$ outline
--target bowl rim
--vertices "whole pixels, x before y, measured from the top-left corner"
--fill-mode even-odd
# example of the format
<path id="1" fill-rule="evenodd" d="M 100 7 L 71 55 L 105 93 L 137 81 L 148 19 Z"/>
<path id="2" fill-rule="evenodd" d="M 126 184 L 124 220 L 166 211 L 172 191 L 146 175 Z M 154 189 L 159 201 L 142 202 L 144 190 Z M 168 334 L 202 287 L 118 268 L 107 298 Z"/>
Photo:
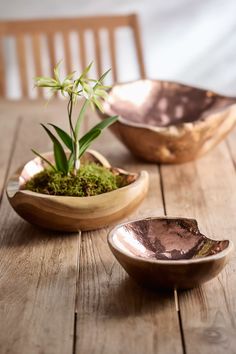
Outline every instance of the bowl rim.
<path id="1" fill-rule="evenodd" d="M 214 241 L 228 241 L 228 246 L 224 250 L 219 252 L 216 254 L 210 256 L 193 259 L 171 260 L 160 260 L 147 258 L 143 258 L 138 256 L 131 255 L 127 252 L 120 249 L 116 244 L 113 239 L 115 233 L 117 229 L 125 225 L 133 223 L 139 221 L 150 220 L 163 219 L 172 220 L 181 219 L 194 220 L 198 223 L 196 219 L 188 217 L 181 217 L 173 216 L 175 217 L 163 216 L 151 216 L 153 217 L 148 217 L 136 219 L 121 223 L 117 225 L 110 230 L 108 234 L 107 239 L 108 244 L 112 251 L 114 249 L 119 253 L 138 262 L 143 263 L 159 264 L 166 265 L 185 265 L 203 263 L 207 263 L 212 261 L 221 259 L 225 257 L 234 251 L 234 244 L 231 240 L 227 239 L 223 240 L 213 240 Z M 212 240 L 208 237 L 208 239 Z"/>
<path id="2" fill-rule="evenodd" d="M 22 194 L 34 197 L 46 199 L 51 199 L 59 202 L 62 198 L 68 200 L 68 201 L 73 200 L 76 198 L 80 198 L 80 200 L 84 200 L 89 201 L 100 198 L 105 195 L 111 195 L 120 191 L 124 191 L 130 188 L 130 186 L 135 186 L 140 183 L 140 179 L 148 178 L 149 174 L 146 170 L 141 170 L 138 172 L 130 172 L 117 167 L 117 169 L 121 171 L 128 172 L 128 174 L 136 176 L 136 180 L 129 184 L 112 191 L 92 196 L 81 197 L 77 196 L 67 196 L 51 195 L 35 192 L 29 190 L 23 189 L 19 189 L 19 182 L 15 182 L 17 181 L 24 168 L 28 163 L 36 159 L 38 157 L 29 160 L 24 163 L 10 176 L 8 180 L 5 188 L 7 196 L 10 199 L 14 198 L 18 194 Z M 9 186 L 13 183 L 18 183 L 17 187 L 13 195 L 9 190 Z M 51 151 L 48 151 L 41 154 L 44 155 L 51 153 Z M 88 151 L 93 153 L 95 151 L 97 154 L 96 150 L 89 149 Z M 114 167 L 111 164 L 110 167 Z"/>
<path id="3" fill-rule="evenodd" d="M 197 120 L 190 122 L 183 122 L 176 124 L 171 124 L 167 126 L 157 126 L 149 124 L 141 123 L 130 121 L 124 117 L 123 118 L 120 114 L 117 122 L 124 125 L 135 128 L 146 129 L 154 132 L 174 134 L 178 135 L 181 130 L 188 127 L 199 124 L 203 123 L 206 121 L 206 117 L 202 117 L 202 113 Z M 138 82 L 143 82 L 147 81 L 152 82 L 171 83 L 180 85 L 181 86 L 185 86 L 190 88 L 212 93 L 214 95 L 216 95 L 226 99 L 235 99 L 235 103 L 233 103 L 223 109 L 228 109 L 234 105 L 236 105 L 236 97 L 232 96 L 224 95 L 215 91 L 195 85 L 191 85 L 179 81 L 171 80 L 153 79 L 147 78 L 145 79 L 141 79 L 133 80 L 125 82 L 118 82 L 114 84 L 108 92 L 108 96 L 114 87 L 118 86 L 122 86 Z M 207 119 L 211 119 L 215 117 L 220 112 L 216 111 L 217 112 L 210 112 Z M 100 116 L 108 115 L 105 110 L 102 114 L 96 107 L 96 109 Z"/>

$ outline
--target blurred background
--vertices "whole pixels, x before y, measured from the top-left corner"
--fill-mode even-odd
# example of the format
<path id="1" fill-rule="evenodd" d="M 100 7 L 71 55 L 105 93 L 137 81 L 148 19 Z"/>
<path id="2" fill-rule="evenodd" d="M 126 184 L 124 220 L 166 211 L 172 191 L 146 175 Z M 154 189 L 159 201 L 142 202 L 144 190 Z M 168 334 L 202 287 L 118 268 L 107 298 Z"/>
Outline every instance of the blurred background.
<path id="1" fill-rule="evenodd" d="M 170 0 L 166 1 L 160 0 L 72 0 L 42 0 L 38 1 L 26 0 L 12 0 L 6 1 L 0 0 L 0 20 L 73 17 L 104 15 L 137 13 L 139 21 L 144 60 L 147 77 L 154 78 L 172 80 L 206 88 L 225 94 L 236 95 L 236 0 Z M 119 81 L 135 80 L 138 76 L 131 32 L 121 28 L 117 33 L 117 54 Z M 19 94 L 19 88 L 15 80 L 17 68 L 11 54 L 14 49 L 10 39 L 5 45 L 7 50 L 7 70 L 8 92 L 11 97 L 16 98 Z M 109 67 L 110 63 L 106 61 L 106 51 L 104 38 L 103 59 L 104 67 Z M 93 58 L 92 45 L 90 51 L 88 48 L 87 62 Z M 92 39 L 88 30 L 85 40 L 89 43 Z M 60 46 L 59 43 L 57 57 L 61 60 Z M 76 47 L 72 46 L 74 51 L 73 58 L 76 58 Z M 73 43 L 73 32 L 70 39 Z M 100 33 L 101 39 L 104 33 Z"/>

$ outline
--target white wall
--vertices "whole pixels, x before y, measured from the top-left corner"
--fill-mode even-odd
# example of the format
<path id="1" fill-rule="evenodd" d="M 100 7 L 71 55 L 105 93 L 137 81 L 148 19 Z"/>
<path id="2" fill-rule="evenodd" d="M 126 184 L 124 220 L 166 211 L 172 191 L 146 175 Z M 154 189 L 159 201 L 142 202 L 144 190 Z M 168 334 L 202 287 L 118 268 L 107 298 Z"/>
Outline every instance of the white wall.
<path id="1" fill-rule="evenodd" d="M 0 0 L 0 19 L 38 18 L 49 17 L 64 17 L 103 14 L 114 14 L 136 12 L 140 15 L 144 53 L 148 77 L 175 80 L 200 86 L 224 93 L 236 95 L 236 0 L 131 0 L 21 0 Z M 132 68 L 128 63 L 129 46 L 127 45 L 126 50 L 121 50 L 119 54 L 125 76 Z"/>

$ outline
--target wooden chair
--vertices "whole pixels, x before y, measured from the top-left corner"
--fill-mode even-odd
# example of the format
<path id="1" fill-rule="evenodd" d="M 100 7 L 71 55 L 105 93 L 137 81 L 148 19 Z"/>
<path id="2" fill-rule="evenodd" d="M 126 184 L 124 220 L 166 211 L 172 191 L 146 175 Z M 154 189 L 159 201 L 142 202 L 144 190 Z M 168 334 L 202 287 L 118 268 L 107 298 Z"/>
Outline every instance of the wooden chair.
<path id="1" fill-rule="evenodd" d="M 7 56 L 5 52 L 5 42 L 6 38 L 14 38 L 16 51 L 17 62 L 20 80 L 21 98 L 30 97 L 28 83 L 24 78 L 28 77 L 29 56 L 26 49 L 26 37 L 29 37 L 32 49 L 32 61 L 34 68 L 34 76 L 44 75 L 42 63 L 43 56 L 42 43 L 42 35 L 46 41 L 47 52 L 50 62 L 50 68 L 54 67 L 56 63 L 56 49 L 55 37 L 58 32 L 62 35 L 64 52 L 63 56 L 64 60 L 64 64 L 67 72 L 72 72 L 71 57 L 71 50 L 69 38 L 71 32 L 76 32 L 78 36 L 79 54 L 80 65 L 83 69 L 88 63 L 86 57 L 86 48 L 85 33 L 88 29 L 92 32 L 93 36 L 96 70 L 98 75 L 102 74 L 101 43 L 99 35 L 99 31 L 105 29 L 108 33 L 108 38 L 110 62 L 112 67 L 113 82 L 118 81 L 117 66 L 117 60 L 115 34 L 116 30 L 120 27 L 128 27 L 132 30 L 140 76 L 141 78 L 145 78 L 145 72 L 140 37 L 139 27 L 137 17 L 135 14 L 123 16 L 107 16 L 61 19 L 28 20 L 20 21 L 4 21 L 0 22 L 0 96 L 6 97 L 7 93 L 6 86 L 6 66 Z M 38 90 L 37 96 L 42 96 L 42 90 Z"/>

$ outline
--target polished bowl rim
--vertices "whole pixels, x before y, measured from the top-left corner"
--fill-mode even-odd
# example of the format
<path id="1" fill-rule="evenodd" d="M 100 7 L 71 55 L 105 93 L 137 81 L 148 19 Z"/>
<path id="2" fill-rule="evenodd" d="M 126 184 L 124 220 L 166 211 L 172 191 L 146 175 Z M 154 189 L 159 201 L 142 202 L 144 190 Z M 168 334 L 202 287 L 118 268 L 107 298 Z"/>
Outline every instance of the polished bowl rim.
<path id="1" fill-rule="evenodd" d="M 162 219 L 173 220 L 180 219 L 197 220 L 192 218 L 179 217 L 157 216 L 157 217 L 154 216 L 150 217 L 141 218 L 125 222 L 118 224 L 109 231 L 107 238 L 108 244 L 112 251 L 114 249 L 119 253 L 123 255 L 140 263 L 147 263 L 165 265 L 185 265 L 203 263 L 207 263 L 212 261 L 221 259 L 233 252 L 234 248 L 234 244 L 231 240 L 227 239 L 221 240 L 213 240 L 206 236 L 209 239 L 215 241 L 229 241 L 228 246 L 223 250 L 214 255 L 199 258 L 195 259 L 171 260 L 160 260 L 140 257 L 131 255 L 127 252 L 120 249 L 116 244 L 113 239 L 113 237 L 117 229 L 125 225 L 140 221 L 151 220 Z"/>
<path id="2" fill-rule="evenodd" d="M 62 199 L 67 201 L 74 200 L 78 198 L 81 200 L 85 200 L 89 202 L 92 199 L 96 199 L 100 198 L 105 195 L 107 196 L 113 194 L 114 194 L 118 191 L 125 190 L 140 183 L 140 179 L 148 177 L 148 173 L 146 170 L 142 170 L 136 173 L 127 171 L 120 168 L 117 168 L 118 171 L 126 172 L 130 175 L 136 176 L 136 180 L 127 185 L 119 188 L 115 190 L 109 192 L 103 193 L 93 196 L 87 196 L 83 197 L 75 196 L 67 196 L 51 195 L 32 191 L 19 188 L 19 181 L 15 193 L 13 194 L 9 191 L 9 187 L 14 181 L 18 179 L 27 163 L 28 163 L 38 158 L 36 157 L 30 160 L 29 160 L 21 165 L 9 178 L 6 185 L 6 193 L 8 198 L 10 199 L 14 198 L 17 194 L 23 194 L 34 197 L 61 201 L 61 197 Z M 106 160 L 110 167 L 112 167 L 105 157 L 99 153 L 97 154 L 100 155 Z M 88 149 L 88 151 L 93 153 L 98 151 L 92 149 Z M 51 153 L 51 151 L 48 151 L 41 154 L 44 155 Z"/>
<path id="3" fill-rule="evenodd" d="M 42 198 L 48 198 L 56 200 L 57 199 L 65 198 L 69 200 L 71 199 L 79 198 L 82 200 L 91 200 L 91 198 L 96 198 L 100 197 L 104 195 L 111 195 L 111 194 L 116 192 L 119 190 L 123 190 L 128 189 L 131 185 L 133 186 L 137 184 L 139 182 L 140 178 L 148 175 L 148 173 L 146 170 L 142 170 L 136 174 L 137 176 L 136 180 L 125 186 L 119 188 L 115 190 L 107 192 L 92 196 L 87 196 L 83 197 L 77 196 L 67 196 L 51 195 L 37 192 L 29 191 L 31 190 L 18 189 L 15 193 L 14 195 L 10 195 L 9 192 L 8 188 L 13 179 L 16 174 L 12 175 L 9 179 L 7 183 L 6 190 L 7 194 L 10 199 L 14 197 L 17 193 L 22 193 L 30 196 L 34 196 Z"/>

